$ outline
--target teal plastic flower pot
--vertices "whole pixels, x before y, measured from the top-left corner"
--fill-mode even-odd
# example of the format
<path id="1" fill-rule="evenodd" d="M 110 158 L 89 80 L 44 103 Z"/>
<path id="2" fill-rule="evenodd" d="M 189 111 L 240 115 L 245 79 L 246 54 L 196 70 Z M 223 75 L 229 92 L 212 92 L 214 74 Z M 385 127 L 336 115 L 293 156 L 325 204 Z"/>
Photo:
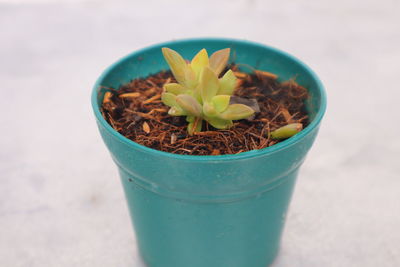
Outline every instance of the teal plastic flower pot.
<path id="1" fill-rule="evenodd" d="M 107 69 L 98 80 L 93 90 L 92 103 L 100 132 L 119 170 L 141 254 L 147 265 L 151 267 L 266 267 L 273 261 L 277 254 L 287 211 L 299 169 L 315 138 L 326 107 L 326 100 L 323 86 L 313 72 L 301 62 L 288 54 L 267 46 L 245 41 L 226 39 L 190 39 L 169 42 L 142 49 L 123 58 Z M 238 63 L 247 64 L 255 68 L 278 74 L 281 80 L 287 80 L 295 76 L 297 82 L 310 90 L 311 98 L 306 102 L 312 123 L 295 136 L 268 148 L 232 155 L 210 156 L 196 156 L 178 155 L 154 150 L 135 143 L 116 132 L 102 117 L 99 108 L 103 95 L 102 86 L 117 88 L 135 78 L 143 77 L 167 68 L 160 49 L 165 46 L 176 50 L 188 59 L 202 48 L 206 48 L 209 52 L 228 47 L 232 49 L 232 60 Z"/>

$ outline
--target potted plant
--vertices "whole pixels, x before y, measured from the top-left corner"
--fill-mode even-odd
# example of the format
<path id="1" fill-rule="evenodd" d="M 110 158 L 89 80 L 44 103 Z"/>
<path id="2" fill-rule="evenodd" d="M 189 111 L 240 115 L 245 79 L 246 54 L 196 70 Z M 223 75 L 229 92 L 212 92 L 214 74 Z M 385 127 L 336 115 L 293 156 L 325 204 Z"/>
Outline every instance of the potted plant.
<path id="1" fill-rule="evenodd" d="M 191 39 L 170 42 L 152 46 L 135 52 L 119 60 L 105 71 L 94 86 L 92 97 L 92 103 L 98 126 L 103 139 L 118 167 L 127 200 L 141 255 L 149 267 L 232 267 L 267 266 L 272 263 L 277 254 L 281 235 L 288 207 L 299 169 L 317 134 L 326 106 L 326 98 L 322 84 L 311 70 L 297 59 L 274 48 L 250 42 L 230 39 Z M 229 47 L 234 63 L 257 71 L 280 86 L 291 86 L 295 84 L 307 89 L 307 97 L 303 102 L 308 118 L 303 131 L 296 122 L 267 132 L 259 146 L 249 144 L 249 151 L 242 152 L 231 138 L 228 147 L 232 148 L 232 154 L 220 149 L 209 148 L 210 154 L 202 155 L 206 149 L 190 146 L 201 155 L 184 155 L 190 152 L 184 150 L 172 151 L 171 146 L 179 136 L 170 134 L 167 139 L 168 145 L 164 145 L 166 130 L 144 120 L 151 112 L 143 112 L 146 104 L 164 105 L 165 109 L 157 109 L 162 116 L 177 115 L 182 117 L 164 117 L 158 122 L 164 125 L 167 121 L 174 125 L 176 118 L 187 125 L 188 134 L 182 139 L 208 141 L 208 132 L 233 131 L 241 125 L 233 127 L 232 120 L 247 119 L 260 111 L 251 102 L 238 98 L 234 104 L 231 100 L 232 91 L 225 91 L 220 95 L 217 90 L 203 92 L 196 96 L 197 85 L 190 84 L 187 74 L 180 72 L 188 63 L 196 74 L 191 62 L 182 62 L 173 51 L 178 51 L 186 59 L 191 58 L 199 51 L 204 55 L 204 49 L 225 54 Z M 150 76 L 163 81 L 164 93 L 151 96 L 146 100 L 127 102 L 123 98 L 131 98 L 139 95 L 123 91 L 137 82 L 157 83 L 157 80 L 136 79 Z M 211 88 L 218 82 L 228 83 L 236 78 L 230 73 L 224 81 L 220 75 L 227 62 L 218 67 L 213 63 L 201 63 L 210 67 L 191 78 L 195 83 L 211 83 L 204 87 Z M 122 107 L 112 107 L 106 115 L 101 106 L 117 94 Z M 119 124 L 112 119 L 113 112 L 120 115 L 131 112 L 131 124 Z M 138 127 L 135 131 L 138 142 L 132 141 L 126 131 L 131 125 Z M 227 115 L 226 111 L 231 104 L 240 110 Z M 171 80 L 171 73 L 159 72 L 171 68 L 175 81 Z M 292 80 L 295 76 L 296 82 L 278 83 Z M 278 111 L 283 118 L 288 114 Z M 176 127 L 180 132 L 184 127 Z M 151 136 L 153 130 L 159 131 Z M 271 124 L 265 121 L 265 127 Z M 262 105 L 261 110 L 268 109 Z M 159 120 L 153 116 L 151 120 Z M 238 65 L 228 65 L 234 68 Z M 136 110 L 131 108 L 141 106 Z"/>

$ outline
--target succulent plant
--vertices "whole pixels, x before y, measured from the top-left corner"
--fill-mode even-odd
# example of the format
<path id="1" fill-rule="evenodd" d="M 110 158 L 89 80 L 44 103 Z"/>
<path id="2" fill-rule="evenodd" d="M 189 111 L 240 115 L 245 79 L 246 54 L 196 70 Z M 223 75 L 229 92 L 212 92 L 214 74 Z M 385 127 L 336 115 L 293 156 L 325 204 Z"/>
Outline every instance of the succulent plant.
<path id="1" fill-rule="evenodd" d="M 229 59 L 230 49 L 228 48 L 217 51 L 209 57 L 205 49 L 200 50 L 194 57 L 190 63 L 186 62 L 180 54 L 173 50 L 168 48 L 162 48 L 162 52 L 177 82 L 178 83 L 169 83 L 164 85 L 164 91 L 162 95 L 162 100 L 164 104 L 170 107 L 168 113 L 172 116 L 185 116 L 188 123 L 188 131 L 190 135 L 201 130 L 203 120 L 207 121 L 209 124 L 218 129 L 227 129 L 233 125 L 232 121 L 247 118 L 254 114 L 254 110 L 248 106 L 241 104 L 230 104 L 230 98 L 234 91 L 236 86 L 236 78 L 232 70 L 228 70 L 220 79 L 219 77 L 221 73 L 225 68 Z"/>

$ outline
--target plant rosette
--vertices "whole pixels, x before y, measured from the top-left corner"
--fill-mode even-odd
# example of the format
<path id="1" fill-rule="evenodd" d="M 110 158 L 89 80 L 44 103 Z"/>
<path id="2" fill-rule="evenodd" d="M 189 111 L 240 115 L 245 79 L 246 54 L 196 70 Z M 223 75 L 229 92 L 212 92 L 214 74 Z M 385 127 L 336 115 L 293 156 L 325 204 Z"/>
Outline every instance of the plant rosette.
<path id="1" fill-rule="evenodd" d="M 118 168 L 131 216 L 140 252 L 146 264 L 150 267 L 216 267 L 227 266 L 232 267 L 267 266 L 271 264 L 278 253 L 281 236 L 289 204 L 299 169 L 314 141 L 326 108 L 326 98 L 323 86 L 314 72 L 299 60 L 284 52 L 264 45 L 246 41 L 227 39 L 187 39 L 158 44 L 135 52 L 123 58 L 112 65 L 100 76 L 93 89 L 92 104 L 100 133 Z M 266 148 L 235 154 L 212 156 L 179 155 L 156 150 L 136 143 L 120 134 L 103 118 L 100 108 L 107 88 L 118 88 L 134 79 L 156 73 L 169 68 L 164 59 L 162 51 L 163 46 L 179 52 L 184 58 L 190 58 L 204 48 L 211 52 L 222 51 L 227 47 L 235 57 L 235 61 L 275 74 L 283 81 L 296 77 L 296 81 L 310 92 L 306 104 L 310 122 L 302 131 L 297 124 L 288 125 L 274 132 L 275 138 L 288 138 L 283 141 Z M 208 103 L 218 103 L 221 99 L 212 99 L 215 95 L 204 96 Z M 237 117 L 225 117 L 226 125 L 215 125 L 223 127 L 231 124 L 230 120 Z M 202 118 L 212 120 L 214 112 Z M 173 109 L 175 103 L 165 99 Z M 200 112 L 188 115 L 200 115 Z"/>

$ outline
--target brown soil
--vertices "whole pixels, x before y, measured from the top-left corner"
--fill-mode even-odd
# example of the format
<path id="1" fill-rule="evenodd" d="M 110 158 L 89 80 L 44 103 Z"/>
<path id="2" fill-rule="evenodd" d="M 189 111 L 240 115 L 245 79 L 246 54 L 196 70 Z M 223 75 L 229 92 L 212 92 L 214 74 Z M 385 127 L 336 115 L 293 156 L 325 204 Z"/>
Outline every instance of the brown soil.
<path id="1" fill-rule="evenodd" d="M 177 154 L 202 155 L 211 155 L 234 154 L 257 149 L 261 149 L 275 144 L 279 142 L 270 138 L 270 132 L 289 123 L 302 123 L 305 128 L 308 124 L 308 117 L 305 107 L 304 101 L 308 96 L 308 91 L 291 80 L 283 83 L 278 83 L 274 74 L 256 70 L 251 74 L 240 73 L 236 66 L 231 66 L 239 80 L 235 95 L 241 97 L 257 100 L 260 110 L 253 118 L 246 120 L 234 121 L 234 126 L 227 130 L 217 130 L 204 122 L 203 131 L 190 136 L 187 133 L 185 117 L 172 117 L 167 114 L 168 108 L 159 100 L 165 83 L 174 82 L 174 78 L 169 71 L 160 72 L 143 79 L 136 79 L 118 89 L 107 88 L 101 110 L 104 117 L 113 128 L 126 137 L 138 143 L 151 148 Z"/>

